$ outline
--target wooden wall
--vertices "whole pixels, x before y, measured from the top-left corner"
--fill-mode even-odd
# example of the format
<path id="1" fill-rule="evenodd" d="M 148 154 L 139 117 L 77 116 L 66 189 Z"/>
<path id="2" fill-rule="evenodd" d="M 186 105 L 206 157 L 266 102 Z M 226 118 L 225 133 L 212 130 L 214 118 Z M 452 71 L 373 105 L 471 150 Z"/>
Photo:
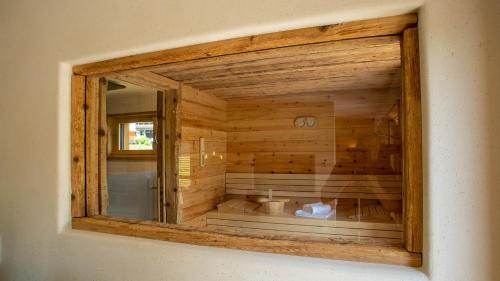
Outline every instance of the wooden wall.
<path id="1" fill-rule="evenodd" d="M 349 174 L 399 174 L 400 152 L 399 126 L 397 122 L 399 112 L 397 106 L 399 91 L 377 90 L 367 90 L 347 91 L 339 93 L 324 93 L 297 95 L 226 101 L 183 84 L 182 89 L 182 138 L 180 158 L 181 217 L 183 222 L 196 218 L 215 208 L 224 196 L 225 173 Z M 314 128 L 295 128 L 294 121 L 297 116 L 315 116 L 317 124 Z M 199 137 L 204 137 L 206 142 L 207 159 L 205 168 L 200 166 Z"/>
<path id="2" fill-rule="evenodd" d="M 181 222 L 195 218 L 215 208 L 222 199 L 225 190 L 226 154 L 226 133 L 224 129 L 226 122 L 226 102 L 212 95 L 201 92 L 183 84 L 182 89 L 182 133 L 179 163 L 180 181 L 179 186 L 181 190 L 180 202 Z M 200 167 L 199 142 L 200 137 L 205 138 L 207 158 L 205 167 Z"/>
<path id="3" fill-rule="evenodd" d="M 396 168 L 399 157 L 399 141 L 389 137 L 390 133 L 397 134 L 396 124 L 387 117 L 397 99 L 398 91 L 360 90 L 334 94 L 326 93 L 295 95 L 243 100 L 232 100 L 227 102 L 227 149 L 228 155 L 227 172 L 236 173 L 348 174 L 398 174 Z M 294 128 L 294 119 L 299 116 L 315 116 L 318 124 L 313 128 Z"/>
<path id="4" fill-rule="evenodd" d="M 361 119 L 343 118 L 337 118 L 336 123 L 336 164 L 332 173 L 339 174 L 373 174 L 377 175 L 388 174 L 400 174 L 400 163 L 401 153 L 400 140 L 392 139 L 399 127 L 392 120 L 386 119 L 360 118 Z"/>
<path id="5" fill-rule="evenodd" d="M 281 96 L 277 98 L 265 98 L 229 101 L 227 109 L 228 127 L 228 172 L 253 173 L 329 173 L 335 164 L 334 105 L 333 99 L 326 95 L 310 95 L 295 97 Z M 294 120 L 297 116 L 311 115 L 317 117 L 317 126 L 313 128 L 294 128 Z"/>

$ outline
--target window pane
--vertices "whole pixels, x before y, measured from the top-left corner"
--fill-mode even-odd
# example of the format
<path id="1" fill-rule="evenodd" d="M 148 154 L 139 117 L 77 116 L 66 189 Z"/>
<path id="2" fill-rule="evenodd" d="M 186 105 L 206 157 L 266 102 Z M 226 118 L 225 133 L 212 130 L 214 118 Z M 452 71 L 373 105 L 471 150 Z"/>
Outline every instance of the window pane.
<path id="1" fill-rule="evenodd" d="M 184 81 L 182 108 L 182 138 L 179 163 L 183 165 L 179 181 L 182 201 L 179 207 L 181 223 L 199 226 L 209 230 L 242 235 L 261 235 L 308 240 L 335 241 L 401 246 L 403 241 L 401 159 L 401 135 L 400 116 L 401 82 L 400 39 L 396 37 L 381 37 L 292 47 L 198 61 L 162 67 L 161 73 L 171 79 Z"/>
<path id="2" fill-rule="evenodd" d="M 153 73 L 181 82 L 180 94 L 170 105 L 166 97 L 165 124 L 179 124 L 165 127 L 165 163 L 171 170 L 160 171 L 165 177 L 165 191 L 157 201 L 168 222 L 200 227 L 206 230 L 242 235 L 279 237 L 305 240 L 336 241 L 401 246 L 403 239 L 401 167 L 402 163 L 401 118 L 401 42 L 397 35 L 314 44 L 284 48 L 164 65 Z M 136 119 L 121 123 L 115 130 L 119 133 L 120 149 L 135 152 L 154 148 L 154 121 Z M 130 107 L 146 97 L 142 97 L 118 103 Z M 122 182 L 135 182 L 128 178 Z"/>
<path id="3" fill-rule="evenodd" d="M 153 121 L 149 122 L 140 122 L 120 123 L 119 128 L 120 150 L 153 150 L 154 138 L 154 134 Z"/>
<path id="4" fill-rule="evenodd" d="M 107 211 L 108 216 L 131 219 L 154 220 L 158 218 L 157 212 L 158 208 L 158 190 L 155 133 L 156 101 L 156 90 L 131 84 L 120 80 L 109 80 L 106 96 L 106 102 L 108 129 L 108 145 L 107 176 L 109 201 Z"/>

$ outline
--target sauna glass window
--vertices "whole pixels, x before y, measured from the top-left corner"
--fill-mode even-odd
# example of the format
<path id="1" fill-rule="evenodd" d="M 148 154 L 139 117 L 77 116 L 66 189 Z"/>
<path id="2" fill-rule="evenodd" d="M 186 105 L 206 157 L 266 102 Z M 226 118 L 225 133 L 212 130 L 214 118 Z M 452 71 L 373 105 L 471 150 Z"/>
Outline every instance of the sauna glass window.
<path id="1" fill-rule="evenodd" d="M 403 245 L 402 197 L 401 70 L 400 38 L 396 36 L 382 37 L 316 44 L 250 53 L 243 56 L 231 56 L 163 66 L 155 69 L 155 74 L 171 81 L 181 81 L 180 115 L 172 115 L 177 110 L 166 103 L 172 98 L 168 91 L 159 107 L 154 94 L 134 96 L 108 93 L 107 110 L 120 110 L 107 115 L 113 156 L 131 156 L 139 152 L 147 153 L 159 145 L 160 151 L 150 159 L 160 164 L 164 177 L 157 180 L 157 195 L 146 200 L 159 206 L 149 218 L 156 218 L 161 222 L 187 225 L 222 233 L 233 234 L 278 236 L 316 241 L 334 241 L 391 246 Z M 152 101 L 148 109 L 164 111 L 162 120 L 181 124 L 175 132 L 163 130 L 157 134 L 155 128 L 159 113 L 141 112 L 136 106 L 148 101 Z M 370 63 L 351 63 L 340 50 L 357 49 L 358 60 Z M 132 206 L 126 197 L 114 202 L 114 182 L 111 175 L 110 203 Z M 137 174 L 126 172 L 126 182 L 133 183 Z M 285 55 L 287 59 L 274 66 L 270 61 L 279 61 Z M 139 198 L 135 195 L 129 199 L 137 203 Z M 116 213 L 120 217 L 129 217 L 125 214 Z M 165 141 L 156 144 L 155 139 Z"/>
<path id="2" fill-rule="evenodd" d="M 273 241 L 306 241 L 325 245 L 336 242 L 370 246 L 369 251 L 384 246 L 404 251 L 396 254 L 413 262 L 421 252 L 421 186 L 420 113 L 416 29 L 412 29 L 411 35 L 391 34 L 331 41 L 314 42 L 212 57 L 205 57 L 116 72 L 98 78 L 86 77 L 86 101 L 90 108 L 85 117 L 86 175 L 85 214 L 149 221 L 139 225 L 146 227 L 162 226 L 152 232 L 161 236 L 173 229 L 181 232 L 187 229 L 207 238 L 206 244 L 219 245 L 220 239 L 242 237 Z"/>

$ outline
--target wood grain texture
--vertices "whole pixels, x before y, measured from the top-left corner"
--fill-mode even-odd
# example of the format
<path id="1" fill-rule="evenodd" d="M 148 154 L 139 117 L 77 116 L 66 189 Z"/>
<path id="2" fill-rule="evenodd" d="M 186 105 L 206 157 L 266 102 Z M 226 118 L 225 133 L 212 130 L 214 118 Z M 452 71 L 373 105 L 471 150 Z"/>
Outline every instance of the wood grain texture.
<path id="1" fill-rule="evenodd" d="M 84 108 L 85 104 L 85 76 L 73 75 L 72 80 L 71 107 L 71 159 L 71 211 L 72 217 L 81 217 L 85 216 L 85 133 L 85 112 Z"/>
<path id="2" fill-rule="evenodd" d="M 372 88 L 398 87 L 400 82 L 400 36 L 385 36 L 381 37 L 355 39 L 266 50 L 170 64 L 151 70 L 166 77 L 183 82 L 188 85 L 205 92 L 227 100 L 245 99 L 256 96 L 301 94 L 299 93 L 309 92 Z"/>
<path id="3" fill-rule="evenodd" d="M 107 77 L 120 80 L 143 87 L 148 87 L 152 88 L 165 90 L 174 89 L 178 89 L 179 85 L 178 82 L 158 74 L 146 70 L 140 69 L 141 70 L 125 71 L 106 74 Z"/>
<path id="4" fill-rule="evenodd" d="M 275 234 L 279 235 L 283 234 L 306 237 L 311 240 L 315 240 L 319 237 L 341 242 L 350 241 L 381 245 L 402 246 L 402 225 L 393 223 L 382 223 L 330 220 L 319 220 L 300 218 L 285 215 L 277 216 L 259 213 L 242 213 L 213 211 L 207 214 L 207 225 L 209 229 L 220 230 L 228 230 L 242 234 L 252 230 L 260 231 L 261 234 Z"/>
<path id="5" fill-rule="evenodd" d="M 306 44 L 366 37 L 370 37 L 399 34 L 406 28 L 417 25 L 417 15 L 413 14 L 403 15 L 376 19 L 351 22 L 318 27 L 306 28 L 245 37 L 201 44 L 144 54 L 125 57 L 99 62 L 75 66 L 72 71 L 76 74 L 86 75 L 103 73 L 137 68 L 197 59 L 269 49 Z"/>
<path id="6" fill-rule="evenodd" d="M 182 111 L 181 112 L 182 87 L 179 87 L 179 90 L 170 90 L 165 92 L 165 114 L 166 120 L 165 133 L 165 187 L 166 209 L 166 223 L 180 223 L 182 216 L 182 210 L 179 205 L 180 199 L 179 200 L 180 194 L 178 185 L 179 181 L 179 154 L 181 139 L 182 121 L 181 117 Z"/>
<path id="7" fill-rule="evenodd" d="M 269 186 L 277 188 L 278 196 L 292 196 L 312 202 L 326 195 L 331 197 L 363 195 L 363 199 L 373 199 L 370 193 L 382 194 L 377 199 L 397 206 L 401 199 L 399 186 L 351 186 L 346 189 L 330 183 L 326 190 L 316 191 L 317 181 L 304 178 L 300 185 L 290 187 L 290 182 L 257 183 L 263 188 L 256 188 L 255 182 L 226 182 L 226 170 L 233 172 L 293 173 L 336 173 L 379 173 L 398 174 L 393 157 L 401 153 L 401 144 L 386 138 L 404 131 L 404 174 L 405 223 L 404 228 L 406 248 L 312 242 L 283 235 L 262 235 L 256 231 L 249 237 L 200 231 L 178 226 L 98 218 L 74 218 L 73 228 L 186 243 L 307 256 L 417 266 L 421 266 L 422 216 L 421 137 L 420 96 L 416 31 L 403 30 L 416 24 L 416 14 L 281 32 L 220 41 L 116 59 L 74 67 L 73 72 L 88 75 L 86 83 L 87 133 L 86 153 L 87 217 L 102 214 L 101 174 L 99 159 L 100 110 L 96 76 L 105 72 L 130 83 L 161 89 L 173 89 L 178 98 L 162 101 L 166 113 L 175 123 L 164 127 L 164 164 L 160 171 L 164 171 L 166 207 L 163 222 L 179 223 L 187 220 L 206 223 L 204 215 L 218 204 L 227 190 L 230 196 L 260 195 Z M 296 132 L 290 127 L 295 117 L 302 114 L 315 116 L 319 122 L 314 131 Z M 207 138 L 208 151 L 215 153 L 208 158 L 206 167 L 199 167 L 199 137 Z M 401 86 L 405 93 L 401 106 L 403 130 L 389 124 L 397 117 Z M 221 225 L 226 230 L 235 227 L 255 228 L 255 225 Z M 385 118 L 384 129 L 376 128 L 377 118 Z M 371 158 L 379 161 L 366 167 Z M 374 141 L 374 134 L 385 141 Z M 310 99 L 317 95 L 320 103 Z M 184 86 L 174 80 L 184 80 Z M 276 230 L 294 232 L 288 228 Z M 401 56 L 404 70 L 401 74 Z M 336 107 L 331 115 L 331 105 Z"/>
<path id="8" fill-rule="evenodd" d="M 405 203 L 404 210 L 405 232 L 405 237 L 406 247 L 408 251 L 421 253 L 423 240 L 423 220 L 422 216 L 423 200 L 423 189 L 422 155 L 421 102 L 418 39 L 418 32 L 416 28 L 411 28 L 404 31 L 403 36 L 402 52 L 403 70 L 403 99 L 402 103 L 403 117 L 403 157 L 404 161 L 403 166 L 404 195 Z"/>
<path id="9" fill-rule="evenodd" d="M 108 153 L 107 149 L 108 145 L 108 133 L 106 105 L 107 84 L 107 80 L 104 78 L 100 78 L 99 83 L 98 98 L 99 102 L 98 125 L 99 129 L 98 160 L 98 175 L 99 179 L 98 186 L 99 210 L 99 214 L 106 215 L 109 203 L 108 187 L 107 180 L 107 157 Z"/>
<path id="10" fill-rule="evenodd" d="M 165 135 L 166 129 L 166 117 L 165 108 L 166 104 L 164 91 L 157 91 L 157 109 L 156 113 L 157 117 L 157 126 L 156 133 L 157 145 L 156 143 L 157 151 L 156 157 L 157 171 L 157 216 L 159 222 L 166 222 L 166 210 L 165 187 L 166 173 L 165 166 L 167 150 L 166 147 L 166 139 Z"/>
<path id="11" fill-rule="evenodd" d="M 241 100 L 228 100 L 227 105 L 227 172 L 263 173 L 334 174 L 397 174 L 400 170 L 396 163 L 401 156 L 398 129 L 391 134 L 390 130 L 399 126 L 388 115 L 388 114 L 399 101 L 401 93 L 396 89 L 370 89 L 351 91 L 337 91 L 329 93 L 313 93 L 306 95 L 274 96 Z M 313 116 L 316 120 L 316 125 L 311 128 L 296 128 L 294 122 L 298 116 Z"/>
<path id="12" fill-rule="evenodd" d="M 99 195 L 99 126 L 99 78 L 87 78 L 86 81 L 86 134 L 86 156 L 85 160 L 86 170 L 86 216 L 90 216 L 99 215 L 100 210 Z"/>
<path id="13" fill-rule="evenodd" d="M 283 236 L 277 238 L 270 235 L 255 234 L 251 236 L 247 235 L 232 235 L 199 230 L 190 226 L 164 225 L 152 222 L 143 222 L 96 217 L 97 218 L 73 218 L 72 227 L 76 229 L 129 236 L 191 244 L 263 252 L 343 260 L 391 264 L 417 267 L 421 266 L 421 254 L 407 252 L 404 248 L 357 244 L 351 243 L 317 242 Z"/>
<path id="14" fill-rule="evenodd" d="M 186 85 L 183 85 L 182 92 L 183 90 L 182 109 L 182 116 L 183 126 L 195 128 L 209 128 L 224 131 L 226 127 L 226 103 L 223 99 L 215 98 L 214 96 Z"/>
<path id="15" fill-rule="evenodd" d="M 182 138 L 179 161 L 180 175 L 180 208 L 182 213 L 180 221 L 184 222 L 200 216 L 209 211 L 214 209 L 217 204 L 221 202 L 225 187 L 225 176 L 227 155 L 226 150 L 227 137 L 225 132 L 226 124 L 226 101 L 183 84 L 182 88 Z M 199 140 L 202 136 L 205 140 L 207 154 L 204 167 L 200 167 Z"/>

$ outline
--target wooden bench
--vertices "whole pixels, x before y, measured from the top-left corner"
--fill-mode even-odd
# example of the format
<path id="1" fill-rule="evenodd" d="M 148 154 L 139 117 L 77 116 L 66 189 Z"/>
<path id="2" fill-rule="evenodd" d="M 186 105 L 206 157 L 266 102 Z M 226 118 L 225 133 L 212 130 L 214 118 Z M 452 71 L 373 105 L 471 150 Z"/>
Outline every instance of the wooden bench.
<path id="1" fill-rule="evenodd" d="M 243 214 L 231 213 L 226 213 L 215 211 L 207 213 L 206 220 L 206 225 L 208 229 L 225 232 L 239 234 L 243 233 L 247 234 L 264 235 L 278 235 L 298 237 L 302 237 L 307 239 L 326 240 L 331 240 L 333 239 L 352 242 L 359 242 L 377 244 L 392 246 L 400 246 L 402 242 L 402 224 L 388 223 L 379 223 L 348 221 L 340 221 L 332 219 L 325 220 L 301 218 L 288 214 L 281 216 L 275 216 L 256 212 Z"/>
<path id="2" fill-rule="evenodd" d="M 250 196 L 267 196 L 269 188 L 273 190 L 273 196 L 290 198 L 291 202 L 283 215 L 270 215 L 264 212 L 262 208 L 247 212 L 211 211 L 206 216 L 206 226 L 210 229 L 223 232 L 262 235 L 281 235 L 314 239 L 338 240 L 398 246 L 402 244 L 402 224 L 394 221 L 388 213 L 380 212 L 384 208 L 382 204 L 378 203 L 357 209 L 362 213 L 372 208 L 378 217 L 364 218 L 350 217 L 345 213 L 354 210 L 340 210 L 343 206 L 337 206 L 337 216 L 325 220 L 301 218 L 294 216 L 294 211 L 302 206 L 302 202 L 322 201 L 326 202 L 330 199 L 338 198 L 357 203 L 361 199 L 371 202 L 383 201 L 400 203 L 394 200 L 401 200 L 401 177 L 397 175 L 322 175 L 300 174 L 262 174 L 240 173 L 226 173 L 226 198 L 242 198 Z"/>

